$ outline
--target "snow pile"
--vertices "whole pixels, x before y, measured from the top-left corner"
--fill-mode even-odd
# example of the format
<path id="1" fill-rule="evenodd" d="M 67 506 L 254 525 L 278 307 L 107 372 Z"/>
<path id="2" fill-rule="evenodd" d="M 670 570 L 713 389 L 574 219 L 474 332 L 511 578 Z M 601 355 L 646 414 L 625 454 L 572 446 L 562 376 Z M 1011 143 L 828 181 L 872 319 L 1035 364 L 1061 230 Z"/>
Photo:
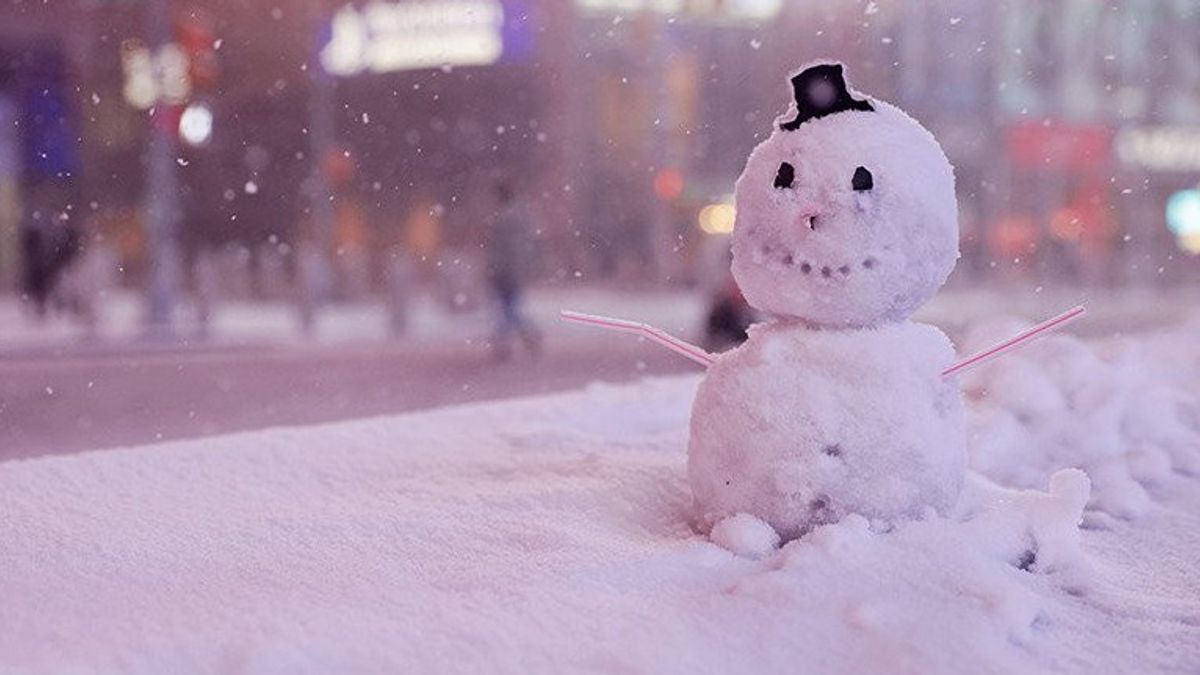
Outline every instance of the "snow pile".
<path id="1" fill-rule="evenodd" d="M 689 408 L 698 379 L 690 377 L 315 428 L 279 430 L 116 451 L 0 463 L 0 671 L 7 672 L 635 672 L 1045 672 L 1050 671 L 1189 672 L 1200 662 L 1200 497 L 1194 478 L 1165 474 L 1155 493 L 1158 506 L 1133 523 L 1110 519 L 1102 529 L 1076 527 L 1089 491 L 1079 471 L 1048 472 L 1035 490 L 1011 490 L 973 476 L 956 510 L 890 526 L 851 515 L 781 547 L 753 517 L 733 518 L 713 535 L 738 556 L 694 532 L 685 461 Z"/>
<path id="2" fill-rule="evenodd" d="M 1088 565 L 1081 551 L 1079 526 L 1090 494 L 1090 482 L 1085 473 L 1077 469 L 1063 469 L 1050 476 L 1048 492 L 1009 489 L 998 486 L 975 474 L 971 478 L 968 489 L 958 506 L 958 512 L 952 520 L 972 524 L 979 535 L 969 544 L 972 549 L 988 552 L 992 557 L 1005 560 L 1022 570 L 1046 574 L 1067 575 L 1076 582 L 1081 581 Z"/>
<path id="3" fill-rule="evenodd" d="M 1085 470 L 1094 484 L 1091 506 L 1123 519 L 1144 514 L 1151 504 L 1150 491 L 1173 473 L 1200 476 L 1200 384 L 1200 324 L 1187 325 L 1168 335 L 1136 341 L 1118 340 L 1100 344 L 1087 343 L 1067 334 L 1051 335 L 962 376 L 971 415 L 971 467 L 1005 485 L 1036 488 L 1055 469 L 1074 466 Z M 965 353 L 972 352 L 1028 326 L 1019 321 L 1000 319 L 977 324 L 969 331 L 960 349 Z"/>

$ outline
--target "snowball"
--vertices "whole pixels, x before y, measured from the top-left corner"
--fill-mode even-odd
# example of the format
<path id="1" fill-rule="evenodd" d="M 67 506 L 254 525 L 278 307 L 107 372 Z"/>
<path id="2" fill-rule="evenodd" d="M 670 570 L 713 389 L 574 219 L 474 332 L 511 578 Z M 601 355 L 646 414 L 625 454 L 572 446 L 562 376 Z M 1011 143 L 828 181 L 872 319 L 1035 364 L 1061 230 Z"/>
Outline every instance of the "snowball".
<path id="1" fill-rule="evenodd" d="M 934 137 L 917 122 L 892 105 L 871 98 L 872 111 L 850 110 L 806 121 L 793 131 L 778 129 L 753 151 L 736 186 L 737 213 L 733 244 L 733 272 L 749 304 L 772 315 L 798 317 L 811 324 L 826 327 L 863 327 L 906 318 L 937 291 L 953 268 L 958 256 L 957 209 L 952 168 Z M 870 189 L 855 189 L 854 177 L 861 167 L 872 176 Z M 778 187 L 785 162 L 790 185 Z"/>
<path id="2" fill-rule="evenodd" d="M 777 549 L 781 542 L 780 537 L 770 525 L 749 514 L 739 513 L 718 522 L 712 529 L 710 536 L 712 542 L 739 556 L 755 559 L 764 557 Z"/>
<path id="3" fill-rule="evenodd" d="M 820 524 L 835 522 L 852 513 L 886 521 L 920 517 L 928 506 L 944 513 L 957 499 L 966 465 L 965 432 L 958 388 L 939 373 L 954 358 L 950 342 L 933 327 L 911 323 L 851 331 L 813 331 L 792 323 L 775 322 L 753 327 L 747 343 L 717 360 L 701 384 L 692 410 L 688 474 L 702 521 L 710 525 L 740 512 L 765 520 L 785 539 L 792 539 Z"/>

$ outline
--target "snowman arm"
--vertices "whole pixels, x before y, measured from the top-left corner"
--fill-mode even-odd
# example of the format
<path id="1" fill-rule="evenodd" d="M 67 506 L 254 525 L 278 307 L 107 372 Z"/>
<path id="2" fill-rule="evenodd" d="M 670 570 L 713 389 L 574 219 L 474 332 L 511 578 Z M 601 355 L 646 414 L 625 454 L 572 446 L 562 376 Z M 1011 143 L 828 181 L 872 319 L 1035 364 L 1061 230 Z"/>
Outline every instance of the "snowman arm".
<path id="1" fill-rule="evenodd" d="M 1060 327 L 1084 314 L 1086 310 L 1082 304 L 1040 323 L 1006 340 L 973 355 L 957 363 L 942 371 L 942 376 L 950 376 L 995 357 L 1024 344 L 1043 333 Z"/>
<path id="2" fill-rule="evenodd" d="M 717 358 L 698 346 L 686 342 L 669 334 L 662 330 L 644 323 L 565 310 L 561 310 L 560 315 L 563 320 L 602 328 L 615 331 L 636 334 L 659 344 L 705 367 L 711 366 Z"/>

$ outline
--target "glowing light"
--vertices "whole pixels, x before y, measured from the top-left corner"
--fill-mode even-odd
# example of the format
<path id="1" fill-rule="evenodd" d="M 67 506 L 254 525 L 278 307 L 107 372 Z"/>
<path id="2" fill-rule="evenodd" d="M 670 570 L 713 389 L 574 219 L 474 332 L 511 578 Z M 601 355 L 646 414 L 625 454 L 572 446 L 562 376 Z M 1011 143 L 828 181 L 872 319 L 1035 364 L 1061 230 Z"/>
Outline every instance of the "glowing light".
<path id="1" fill-rule="evenodd" d="M 1200 233 L 1192 233 L 1179 236 L 1177 241 L 1181 249 L 1190 254 L 1200 255 Z"/>
<path id="2" fill-rule="evenodd" d="M 373 0 L 361 8 L 348 5 L 339 10 L 333 18 L 331 40 L 321 52 L 321 61 L 327 72 L 342 77 L 367 71 L 379 73 L 447 66 L 489 65 L 499 60 L 503 51 L 503 7 L 499 0 L 441 0 L 407 3 Z"/>
<path id="3" fill-rule="evenodd" d="M 152 107 L 157 99 L 158 89 L 155 79 L 153 60 L 149 50 L 138 40 L 127 40 L 122 45 L 122 65 L 125 77 L 123 91 L 124 98 L 133 107 L 144 110 Z"/>
<path id="4" fill-rule="evenodd" d="M 1166 218 L 1169 229 L 1177 235 L 1194 234 L 1200 234 L 1200 189 L 1190 189 L 1176 192 L 1168 199 L 1166 207 Z"/>
<path id="5" fill-rule="evenodd" d="M 1121 130 L 1114 139 L 1114 145 L 1117 156 L 1122 162 L 1158 171 L 1193 171 L 1200 170 L 1200 130 L 1184 127 L 1154 127 L 1150 128 L 1133 128 Z"/>
<path id="6" fill-rule="evenodd" d="M 211 139 L 213 128 L 213 114 L 209 107 L 202 103 L 194 103 L 187 106 L 181 114 L 179 122 L 179 133 L 182 140 L 190 146 L 203 146 Z"/>
<path id="7" fill-rule="evenodd" d="M 677 169 L 671 168 L 663 168 L 655 175 L 654 182 L 654 189 L 656 194 L 661 198 L 667 200 L 674 200 L 679 198 L 682 194 L 684 186 L 684 179 L 681 172 Z"/>
<path id="8" fill-rule="evenodd" d="M 1020 256 L 1036 250 L 1038 241 L 1038 234 L 1036 224 L 1028 217 L 1013 215 L 999 221 L 988 231 L 987 236 L 990 247 L 994 253 L 1004 256 Z"/>
<path id="9" fill-rule="evenodd" d="M 698 215 L 698 223 L 701 230 L 707 234 L 716 235 L 729 234 L 733 232 L 736 218 L 736 209 L 732 204 L 726 203 L 709 204 L 702 208 Z"/>
<path id="10" fill-rule="evenodd" d="M 183 48 L 176 44 L 171 43 L 161 47 L 157 60 L 160 98 L 165 102 L 173 104 L 181 104 L 186 100 L 191 91 L 191 83 L 189 69 L 189 59 Z"/>
<path id="11" fill-rule="evenodd" d="M 1077 241 L 1083 233 L 1084 227 L 1082 215 L 1074 208 L 1061 208 L 1053 214 L 1050 221 L 1050 232 L 1056 238 L 1068 241 Z"/>
<path id="12" fill-rule="evenodd" d="M 141 41 L 130 39 L 123 42 L 121 51 L 124 76 L 123 95 L 126 101 L 135 108 L 146 110 L 161 102 L 180 104 L 186 100 L 191 91 L 188 55 L 179 45 L 171 44 L 164 45 L 155 56 Z"/>
<path id="13" fill-rule="evenodd" d="M 1168 227 L 1176 236 L 1178 244 L 1182 250 L 1194 254 L 1200 254 L 1200 189 L 1191 189 L 1176 192 L 1168 199 L 1166 207 L 1166 219 Z"/>
<path id="14" fill-rule="evenodd" d="M 686 0 L 576 0 L 576 4 L 585 11 L 610 14 L 632 14 L 647 11 L 666 16 L 696 19 L 704 21 L 761 22 L 775 18 L 782 10 L 784 0 L 726 0 L 722 2 L 690 2 Z"/>

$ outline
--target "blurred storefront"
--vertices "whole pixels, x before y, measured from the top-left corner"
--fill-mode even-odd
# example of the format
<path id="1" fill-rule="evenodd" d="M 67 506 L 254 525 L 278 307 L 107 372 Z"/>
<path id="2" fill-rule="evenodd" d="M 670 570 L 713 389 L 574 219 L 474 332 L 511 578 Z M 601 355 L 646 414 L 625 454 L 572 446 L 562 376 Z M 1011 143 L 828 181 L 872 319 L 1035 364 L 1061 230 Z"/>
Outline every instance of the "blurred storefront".
<path id="1" fill-rule="evenodd" d="M 787 3 L 771 0 L 725 3 L 580 0 L 565 2 L 498 0 L 424 4 L 379 1 L 345 6 L 333 14 L 325 64 L 337 77 L 338 133 L 357 169 L 352 192 L 367 205 L 371 221 L 394 235 L 384 246 L 400 241 L 409 255 L 456 265 L 474 255 L 493 208 L 488 183 L 501 179 L 515 182 L 539 215 L 546 273 L 556 279 L 597 278 L 676 282 L 696 278 L 704 238 L 697 217 L 705 207 L 731 198 L 733 181 L 750 149 L 786 106 L 786 74 L 799 60 L 816 57 L 837 40 L 843 11 L 828 13 L 817 3 Z M 800 50 L 787 31 L 786 23 L 808 26 L 814 35 Z M 419 25 L 423 34 L 416 49 L 402 33 Z M 372 20 L 388 23 L 388 30 L 374 31 Z M 403 8 L 421 6 L 419 17 Z M 440 40 L 428 39 L 440 30 L 447 34 Z M 416 249 L 413 241 L 436 242 Z"/>
<path id="2" fill-rule="evenodd" d="M 19 268 L 19 230 L 21 214 L 19 185 L 23 166 L 20 149 L 21 142 L 18 132 L 20 115 L 15 93 L 11 87 L 12 75 L 0 75 L 5 86 L 0 91 L 0 290 L 8 290 L 12 286 Z"/>
<path id="3" fill-rule="evenodd" d="M 1142 276 L 1160 276 L 1169 281 L 1200 279 L 1200 212 L 1200 144 L 1200 120 L 1193 124 L 1168 124 L 1126 125 L 1117 130 L 1113 139 L 1113 148 L 1118 171 L 1125 183 L 1134 187 L 1127 199 L 1127 217 L 1132 221 L 1144 221 L 1158 226 L 1144 233 L 1150 240 L 1144 248 L 1151 258 L 1141 271 Z M 1153 263 L 1161 256 L 1165 256 L 1167 262 L 1156 267 Z"/>
<path id="4" fill-rule="evenodd" d="M 1164 283 L 1200 278 L 1195 241 L 1168 228 L 1167 205 L 1172 196 L 1196 188 L 1200 178 L 1195 142 L 1200 131 L 1200 54 L 1194 48 L 1194 36 L 1200 28 L 1200 9 L 1194 3 L 1134 2 L 1111 6 L 1085 1 L 975 0 L 951 5 L 926 1 L 907 3 L 894 20 L 900 101 L 932 126 L 956 166 L 962 211 L 964 266 L 976 279 L 1015 277 L 1096 285 Z M 1173 227 L 1190 232 L 1189 223 Z"/>
<path id="5" fill-rule="evenodd" d="M 155 126 L 173 130 L 176 236 L 186 261 L 208 254 L 248 268 L 294 274 L 297 248 L 332 251 L 338 287 L 349 296 L 386 286 L 386 270 L 410 262 L 417 273 L 458 287 L 478 269 L 480 245 L 494 209 L 490 185 L 512 181 L 538 216 L 546 277 L 688 283 L 706 275 L 703 250 L 726 233 L 734 183 L 747 154 L 787 106 L 787 73 L 807 60 L 830 55 L 848 62 L 855 86 L 903 105 L 935 131 L 956 166 L 963 227 L 962 281 L 1033 277 L 1091 284 L 1170 283 L 1196 276 L 1200 162 L 1200 59 L 1192 44 L 1200 14 L 1190 3 L 1133 2 L 1109 8 L 1084 0 L 869 3 L 757 0 L 715 3 L 681 0 L 352 0 L 277 6 L 233 0 L 160 0 L 172 16 L 167 49 L 148 47 L 145 2 L 21 3 L 0 8 L 0 118 L 13 115 L 25 126 L 0 132 L 0 282 L 11 284 L 19 257 L 17 229 L 38 194 L 70 205 L 70 221 L 117 251 L 126 283 L 141 284 L 149 258 L 147 147 Z M 232 285 L 267 292 L 281 284 L 249 282 Z M 71 185 L 55 197 L 37 185 Z"/>
<path id="6" fill-rule="evenodd" d="M 72 65 L 82 46 L 63 33 L 61 27 L 35 21 L 0 22 L 0 289 L 14 288 L 18 279 L 54 265 L 50 258 L 60 254 L 56 249 L 65 250 L 68 238 L 85 215 L 79 208 L 78 198 L 81 185 L 81 127 L 74 103 L 76 82 Z M 27 258 L 34 249 L 44 249 L 45 254 L 32 261 Z"/>
<path id="7" fill-rule="evenodd" d="M 334 148 L 347 165 L 333 177 L 335 199 L 355 203 L 356 210 L 339 209 L 337 213 L 360 213 L 364 222 L 353 242 L 343 235 L 353 230 L 341 222 L 335 224 L 335 244 L 342 253 L 361 246 L 376 254 L 369 256 L 376 280 L 395 254 L 410 257 L 425 274 L 441 274 L 444 266 L 475 259 L 493 208 L 491 186 L 498 180 L 510 181 L 537 203 L 555 163 L 543 121 L 551 117 L 550 103 L 546 30 L 554 18 L 525 0 L 456 0 L 444 2 L 379 2 L 341 5 L 329 15 L 327 36 L 320 40 L 320 64 L 333 79 L 331 103 L 335 107 Z"/>
<path id="8" fill-rule="evenodd" d="M 722 3 L 650 0 L 574 0 L 577 16 L 567 51 L 573 72 L 575 95 L 587 100 L 568 109 L 577 129 L 571 159 L 576 184 L 590 188 L 577 194 L 576 225 L 584 243 L 573 266 L 591 275 L 690 283 L 713 273 L 706 264 L 707 239 L 728 234 L 710 214 L 732 212 L 733 186 L 750 150 L 771 131 L 773 121 L 787 110 L 787 76 L 805 61 L 835 53 L 847 61 L 861 63 L 855 78 L 863 86 L 879 86 L 887 80 L 861 40 L 849 38 L 861 16 L 861 6 L 810 1 L 752 0 Z"/>

